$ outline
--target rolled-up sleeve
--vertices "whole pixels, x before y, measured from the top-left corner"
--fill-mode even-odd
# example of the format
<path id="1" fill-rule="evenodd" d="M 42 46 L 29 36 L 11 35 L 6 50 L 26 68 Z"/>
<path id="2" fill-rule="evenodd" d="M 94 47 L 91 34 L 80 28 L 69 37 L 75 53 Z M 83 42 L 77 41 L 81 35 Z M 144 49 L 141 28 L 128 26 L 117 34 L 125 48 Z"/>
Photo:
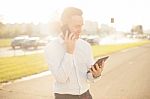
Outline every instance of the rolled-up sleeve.
<path id="1" fill-rule="evenodd" d="M 100 78 L 101 77 L 94 78 L 92 74 L 93 73 L 87 73 L 88 80 L 93 83 L 99 80 Z"/>
<path id="2" fill-rule="evenodd" d="M 46 48 L 45 49 L 45 54 L 46 60 L 48 64 L 49 68 L 52 73 L 52 74 L 55 78 L 57 81 L 57 82 L 64 83 L 68 80 L 70 73 L 71 71 L 72 73 L 73 67 L 73 55 L 65 52 L 59 52 L 62 50 L 56 47 L 58 46 L 54 47 L 50 45 Z"/>
<path id="3" fill-rule="evenodd" d="M 89 54 L 88 59 L 88 63 L 87 64 L 88 68 L 91 68 L 91 64 L 92 65 L 95 63 L 94 60 L 91 46 L 89 46 L 89 52 L 88 56 Z M 87 73 L 87 80 L 94 83 L 95 82 L 98 80 L 99 80 L 100 77 L 94 78 L 92 74 L 93 73 Z"/>

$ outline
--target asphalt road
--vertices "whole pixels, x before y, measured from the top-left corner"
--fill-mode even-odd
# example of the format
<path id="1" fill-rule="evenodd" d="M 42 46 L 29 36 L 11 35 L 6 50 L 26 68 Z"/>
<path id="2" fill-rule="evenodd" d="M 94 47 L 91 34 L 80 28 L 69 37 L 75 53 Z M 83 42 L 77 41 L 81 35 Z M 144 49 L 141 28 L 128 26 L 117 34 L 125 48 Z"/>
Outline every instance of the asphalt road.
<path id="1" fill-rule="evenodd" d="M 99 81 L 94 84 L 92 84 L 92 89 L 91 87 L 94 97 L 94 99 L 150 99 L 150 44 L 141 47 L 137 47 L 122 51 L 123 52 L 116 53 L 112 55 L 106 64 L 104 70 L 103 75 L 100 81 Z"/>
<path id="2" fill-rule="evenodd" d="M 43 52 L 44 47 L 40 47 L 36 49 L 31 48 L 27 50 L 23 50 L 18 48 L 15 50 L 14 51 L 11 47 L 7 47 L 5 48 L 0 48 L 0 57 L 6 57 L 15 56 L 26 55 L 30 54 L 39 53 Z"/>
<path id="3" fill-rule="evenodd" d="M 105 67 L 100 80 L 96 82 L 91 84 L 91 88 L 90 90 L 93 96 L 93 99 L 150 99 L 150 44 L 140 47 L 131 48 L 123 51 L 111 54 L 110 57 L 105 65 Z M 3 86 L 0 87 L 0 99 L 53 99 L 52 88 L 52 84 L 54 80 L 52 76 L 48 75 L 49 76 L 44 76 L 39 78 L 31 79 L 33 80 L 20 81 L 14 82 L 14 83 Z"/>

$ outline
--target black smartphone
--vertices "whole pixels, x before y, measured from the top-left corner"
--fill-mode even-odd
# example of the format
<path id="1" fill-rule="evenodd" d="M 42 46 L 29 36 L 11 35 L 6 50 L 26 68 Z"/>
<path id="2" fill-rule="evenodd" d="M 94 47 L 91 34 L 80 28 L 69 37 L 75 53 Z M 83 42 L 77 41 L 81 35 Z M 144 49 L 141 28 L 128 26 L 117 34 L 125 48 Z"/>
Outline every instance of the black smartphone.
<path id="1" fill-rule="evenodd" d="M 100 67 L 101 66 L 103 61 L 105 62 L 109 57 L 110 56 L 107 56 L 103 57 L 99 59 L 95 62 L 93 66 L 94 66 L 95 70 L 96 69 L 96 65 L 97 63 Z M 90 69 L 93 71 L 93 69 L 91 67 Z M 91 71 L 86 72 L 89 73 Z"/>
<path id="2" fill-rule="evenodd" d="M 96 70 L 96 65 L 97 63 L 100 67 L 101 66 L 103 61 L 105 62 L 108 58 L 110 56 L 107 56 L 103 57 L 99 59 L 95 62 L 94 67 Z"/>
<path id="3" fill-rule="evenodd" d="M 61 29 L 63 33 L 63 35 L 66 35 L 66 31 L 67 32 L 70 34 L 71 33 L 69 28 L 68 25 L 63 25 L 61 28 Z"/>

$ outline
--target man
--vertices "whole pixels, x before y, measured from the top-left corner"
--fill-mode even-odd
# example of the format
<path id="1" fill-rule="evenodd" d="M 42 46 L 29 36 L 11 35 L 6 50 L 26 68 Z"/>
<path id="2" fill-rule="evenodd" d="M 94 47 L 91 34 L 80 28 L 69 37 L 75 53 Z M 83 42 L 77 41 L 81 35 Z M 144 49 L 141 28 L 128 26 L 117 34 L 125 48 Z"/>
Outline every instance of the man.
<path id="1" fill-rule="evenodd" d="M 92 66 L 94 62 L 92 54 L 92 50 L 90 44 L 83 40 L 79 38 L 82 28 L 83 23 L 82 12 L 79 8 L 69 7 L 64 10 L 64 11 L 61 16 L 62 28 L 62 33 L 59 38 L 49 43 L 45 50 L 46 57 L 50 70 L 56 81 L 55 80 L 54 89 L 55 99 L 92 99 L 92 97 L 89 91 L 90 85 L 89 86 L 89 81 L 93 81 L 92 82 L 100 76 L 103 69 L 103 66 L 104 62 L 103 62 L 102 66 L 99 67 L 97 63 L 96 65 L 96 69 Z M 90 72 L 89 73 L 86 71 L 90 70 Z M 88 68 L 93 68 L 91 69 Z"/>

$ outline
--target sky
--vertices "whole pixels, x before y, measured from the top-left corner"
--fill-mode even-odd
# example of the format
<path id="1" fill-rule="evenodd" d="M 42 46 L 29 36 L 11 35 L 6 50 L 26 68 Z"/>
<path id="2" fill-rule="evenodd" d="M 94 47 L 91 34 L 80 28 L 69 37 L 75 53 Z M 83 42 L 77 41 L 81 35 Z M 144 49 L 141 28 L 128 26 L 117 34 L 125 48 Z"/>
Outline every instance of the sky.
<path id="1" fill-rule="evenodd" d="M 150 9 L 150 1 L 148 0 L 0 0 L 0 20 L 5 23 L 29 23 L 33 22 L 34 23 L 38 23 L 40 22 L 45 23 L 54 20 L 58 20 L 61 13 L 65 7 L 72 6 L 77 7 L 83 10 L 83 16 L 85 20 L 89 20 L 98 22 L 99 26 L 101 24 L 110 24 L 110 19 L 112 16 L 115 20 L 114 26 L 115 26 L 117 30 L 130 30 L 133 25 L 139 25 L 137 24 L 143 25 L 144 30 L 145 29 L 149 29 L 150 27 L 150 15 L 148 10 Z"/>

